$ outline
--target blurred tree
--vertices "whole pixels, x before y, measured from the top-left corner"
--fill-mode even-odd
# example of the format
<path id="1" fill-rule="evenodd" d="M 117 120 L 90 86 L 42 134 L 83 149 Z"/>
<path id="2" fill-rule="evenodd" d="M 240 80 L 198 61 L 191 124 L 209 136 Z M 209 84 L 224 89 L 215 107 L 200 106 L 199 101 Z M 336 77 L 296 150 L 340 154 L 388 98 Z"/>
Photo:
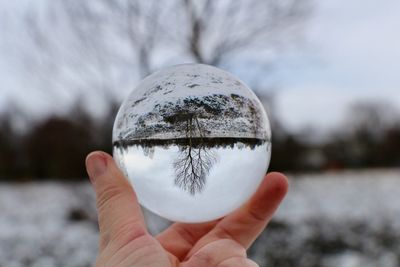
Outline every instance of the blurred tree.
<path id="1" fill-rule="evenodd" d="M 329 163 L 333 166 L 340 167 L 354 168 L 358 167 L 372 167 L 399 166 L 400 158 L 400 148 L 399 143 L 396 138 L 400 130 L 400 124 L 399 115 L 396 109 L 388 103 L 380 101 L 357 102 L 350 106 L 345 120 L 342 127 L 343 131 L 334 135 L 328 143 L 324 145 L 324 150 Z"/>
<path id="2" fill-rule="evenodd" d="M 301 171 L 305 169 L 302 165 L 302 160 L 306 148 L 305 144 L 301 143 L 294 135 L 286 134 L 281 136 L 276 137 L 272 136 L 272 150 L 271 163 L 268 171 L 280 171 L 284 170 L 293 171 Z"/>
<path id="3" fill-rule="evenodd" d="M 397 126 L 386 129 L 382 144 L 378 147 L 376 152 L 377 160 L 380 166 L 400 167 L 400 123 L 398 123 Z"/>
<path id="4" fill-rule="evenodd" d="M 391 104 L 384 101 L 379 101 L 375 100 L 373 101 L 367 101 L 357 102 L 350 106 L 348 113 L 346 117 L 345 126 L 345 132 L 347 132 L 351 135 L 354 135 L 358 137 L 358 139 L 381 139 L 387 129 L 395 126 L 398 121 L 399 114 L 395 108 Z"/>
<path id="5" fill-rule="evenodd" d="M 0 179 L 4 179 L 7 177 L 1 177 L 9 174 L 14 175 L 15 173 L 15 164 L 14 166 L 15 160 L 17 150 L 16 147 L 13 147 L 13 131 L 11 126 L 10 117 L 4 115 L 0 117 Z"/>
<path id="6" fill-rule="evenodd" d="M 28 133 L 24 143 L 25 153 L 28 164 L 28 172 L 31 177 L 44 179 L 55 178 L 65 178 L 80 179 L 86 176 L 84 161 L 86 156 L 95 146 L 92 129 L 93 129 L 93 121 L 81 108 L 78 103 L 73 109 L 69 117 L 51 117 L 32 128 L 30 133 Z"/>
<path id="7" fill-rule="evenodd" d="M 311 10 L 311 0 L 290 0 L 286 1 L 264 0 L 227 0 L 223 1 L 201 0 L 174 0 L 162 1 L 116 0 L 112 1 L 104 0 L 91 1 L 65 0 L 61 1 L 48 1 L 45 12 L 30 11 L 26 16 L 27 29 L 30 37 L 28 41 L 34 52 L 28 50 L 24 56 L 24 66 L 40 80 L 46 81 L 46 89 L 51 82 L 53 89 L 79 91 L 83 90 L 100 92 L 108 99 L 120 88 L 132 88 L 135 81 L 147 75 L 161 66 L 185 62 L 199 62 L 228 68 L 237 65 L 257 73 L 274 63 L 272 55 L 287 46 L 297 43 L 303 26 Z"/>

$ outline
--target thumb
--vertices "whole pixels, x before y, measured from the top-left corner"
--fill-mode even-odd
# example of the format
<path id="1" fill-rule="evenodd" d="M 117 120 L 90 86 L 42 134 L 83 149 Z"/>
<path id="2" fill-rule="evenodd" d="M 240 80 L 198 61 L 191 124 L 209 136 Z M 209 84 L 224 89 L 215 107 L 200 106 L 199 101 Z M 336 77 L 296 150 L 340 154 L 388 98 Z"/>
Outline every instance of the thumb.
<path id="1" fill-rule="evenodd" d="M 98 151 L 89 154 L 86 159 L 86 166 L 89 177 L 95 191 L 96 195 L 100 235 L 100 249 L 104 249 L 110 242 L 120 247 L 133 240 L 147 233 L 142 213 L 135 193 L 129 182 L 116 165 L 112 157 L 106 153 Z"/>

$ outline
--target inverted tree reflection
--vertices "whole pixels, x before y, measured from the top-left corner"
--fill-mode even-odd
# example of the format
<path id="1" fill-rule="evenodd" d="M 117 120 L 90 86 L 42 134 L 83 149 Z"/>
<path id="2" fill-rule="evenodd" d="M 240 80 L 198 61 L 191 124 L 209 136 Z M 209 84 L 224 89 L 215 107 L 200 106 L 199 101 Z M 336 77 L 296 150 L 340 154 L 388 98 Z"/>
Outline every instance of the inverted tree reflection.
<path id="1" fill-rule="evenodd" d="M 202 191 L 206 182 L 206 178 L 213 165 L 217 160 L 215 153 L 207 145 L 207 141 L 204 136 L 204 132 L 195 114 L 188 114 L 186 122 L 186 144 L 180 146 L 178 155 L 173 164 L 176 176 L 174 181 L 176 185 L 193 195 Z M 193 137 L 195 136 L 201 136 L 199 137 Z"/>

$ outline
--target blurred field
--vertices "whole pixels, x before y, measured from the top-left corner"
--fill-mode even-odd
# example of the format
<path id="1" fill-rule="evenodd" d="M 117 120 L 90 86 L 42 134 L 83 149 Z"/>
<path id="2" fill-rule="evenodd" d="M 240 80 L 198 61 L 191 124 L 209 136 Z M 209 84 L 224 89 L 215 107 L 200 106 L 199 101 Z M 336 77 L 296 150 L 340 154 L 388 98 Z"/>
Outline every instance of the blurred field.
<path id="1" fill-rule="evenodd" d="M 400 169 L 383 169 L 381 170 L 351 171 L 320 174 L 291 176 L 291 186 L 289 195 L 268 228 L 249 251 L 250 255 L 262 266 L 353 267 L 367 267 L 371 266 L 396 267 L 400 265 L 400 218 Z M 33 266 L 48 267 L 59 266 L 74 267 L 93 266 L 97 251 L 97 227 L 94 195 L 88 183 L 37 182 L 20 184 L 0 183 L 0 267 Z"/>

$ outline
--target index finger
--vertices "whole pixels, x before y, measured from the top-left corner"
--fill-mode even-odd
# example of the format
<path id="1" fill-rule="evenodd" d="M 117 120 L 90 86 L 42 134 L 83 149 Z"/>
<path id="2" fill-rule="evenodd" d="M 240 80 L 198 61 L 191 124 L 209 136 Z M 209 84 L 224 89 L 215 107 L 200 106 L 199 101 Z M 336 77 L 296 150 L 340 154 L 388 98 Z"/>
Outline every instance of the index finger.
<path id="1" fill-rule="evenodd" d="M 249 247 L 263 230 L 280 204 L 287 192 L 288 188 L 288 180 L 282 173 L 269 173 L 264 179 L 259 188 L 250 200 L 247 202 L 240 208 L 224 218 L 208 233 L 196 243 L 192 250 L 188 253 L 187 258 L 194 254 L 199 249 L 209 243 L 221 239 L 231 239 L 237 242 L 246 248 Z"/>

